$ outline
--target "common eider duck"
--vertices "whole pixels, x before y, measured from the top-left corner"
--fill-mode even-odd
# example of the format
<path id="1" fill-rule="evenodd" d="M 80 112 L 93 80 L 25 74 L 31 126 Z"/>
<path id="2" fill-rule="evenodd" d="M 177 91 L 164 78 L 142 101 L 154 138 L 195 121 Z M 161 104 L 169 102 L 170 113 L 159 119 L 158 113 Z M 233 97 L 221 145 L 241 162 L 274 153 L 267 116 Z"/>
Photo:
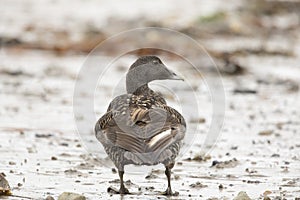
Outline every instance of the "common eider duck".
<path id="1" fill-rule="evenodd" d="M 129 194 L 128 190 L 124 185 L 123 177 L 124 173 L 124 166 L 129 164 L 140 165 L 156 165 L 160 163 L 164 164 L 165 168 L 165 175 L 167 176 L 168 186 L 166 190 L 163 194 L 168 195 L 174 195 L 171 188 L 171 170 L 174 166 L 176 158 L 178 154 L 184 138 L 186 130 L 186 122 L 182 115 L 177 111 L 168 105 L 160 93 L 156 93 L 147 86 L 149 82 L 157 80 L 183 80 L 166 67 L 158 57 L 154 56 L 142 56 L 135 61 L 130 67 L 126 76 L 126 87 L 127 93 L 116 97 L 110 103 L 106 113 L 98 120 L 95 126 L 95 131 L 96 137 L 102 144 L 106 152 L 117 168 L 120 180 L 120 187 L 119 191 L 114 191 L 120 194 Z"/>

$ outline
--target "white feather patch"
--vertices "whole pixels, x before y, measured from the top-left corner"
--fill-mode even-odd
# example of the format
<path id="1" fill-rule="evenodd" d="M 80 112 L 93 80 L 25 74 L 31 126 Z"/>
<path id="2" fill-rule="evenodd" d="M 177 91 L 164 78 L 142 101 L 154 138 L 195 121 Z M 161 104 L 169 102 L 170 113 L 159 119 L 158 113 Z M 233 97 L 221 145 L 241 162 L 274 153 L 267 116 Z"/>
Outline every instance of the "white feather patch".
<path id="1" fill-rule="evenodd" d="M 171 134 L 171 129 L 169 129 L 165 131 L 160 133 L 152 138 L 149 142 L 148 144 L 149 146 L 150 147 L 157 143 L 158 141 L 167 136 Z"/>

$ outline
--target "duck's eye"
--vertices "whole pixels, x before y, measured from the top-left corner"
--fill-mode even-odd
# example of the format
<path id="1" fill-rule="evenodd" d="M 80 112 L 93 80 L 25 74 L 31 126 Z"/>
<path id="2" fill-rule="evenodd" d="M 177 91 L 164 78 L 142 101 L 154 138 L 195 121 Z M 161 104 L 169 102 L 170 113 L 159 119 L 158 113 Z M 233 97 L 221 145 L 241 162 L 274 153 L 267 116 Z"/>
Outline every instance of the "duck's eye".
<path id="1" fill-rule="evenodd" d="M 153 64 L 159 64 L 159 61 L 157 60 L 153 60 Z"/>

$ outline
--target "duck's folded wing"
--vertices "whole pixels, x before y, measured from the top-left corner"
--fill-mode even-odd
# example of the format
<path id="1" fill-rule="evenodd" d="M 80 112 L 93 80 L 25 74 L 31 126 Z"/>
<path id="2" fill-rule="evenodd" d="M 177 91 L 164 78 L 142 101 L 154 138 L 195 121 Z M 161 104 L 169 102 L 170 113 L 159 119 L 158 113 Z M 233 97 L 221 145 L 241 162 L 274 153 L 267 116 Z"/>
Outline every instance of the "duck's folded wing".
<path id="1" fill-rule="evenodd" d="M 146 132 L 150 136 L 147 142 L 147 152 L 155 152 L 159 150 L 160 149 L 164 149 L 175 142 L 177 142 L 183 139 L 185 134 L 186 128 L 186 124 L 184 119 L 181 114 L 174 109 L 168 106 L 164 106 L 163 108 L 160 108 L 162 111 L 155 112 L 158 113 L 164 112 L 166 116 L 163 121 L 159 121 L 159 120 L 164 118 L 155 116 L 149 117 L 154 120 L 148 124 L 147 123 Z"/>
<path id="2" fill-rule="evenodd" d="M 128 151 L 135 153 L 147 153 L 165 149 L 167 147 L 171 144 L 183 138 L 185 131 L 185 123 L 183 118 L 175 109 L 166 106 L 166 108 L 147 109 L 141 108 L 134 108 L 131 113 L 120 113 L 116 114 L 111 111 L 107 112 L 104 116 L 100 118 L 95 127 L 96 135 L 99 141 L 108 145 L 118 146 Z"/>
<path id="3" fill-rule="evenodd" d="M 182 140 L 185 134 L 186 128 L 186 124 L 184 118 L 178 111 L 166 105 L 165 106 L 148 109 L 142 108 L 136 108 L 132 109 L 130 117 L 130 121 L 133 123 L 130 127 L 131 131 L 131 135 L 134 135 L 142 144 L 140 147 L 141 151 L 138 152 L 145 153 L 156 152 L 159 150 L 163 150 L 170 145 L 177 141 Z"/>
<path id="4" fill-rule="evenodd" d="M 143 144 L 142 146 L 143 141 L 139 138 L 132 134 L 130 134 L 132 131 L 132 126 L 127 124 L 126 119 L 125 121 L 125 116 L 121 115 L 118 116 L 111 111 L 109 111 L 98 120 L 95 127 L 96 138 L 105 146 L 117 146 L 131 152 L 142 152 L 143 150 Z"/>

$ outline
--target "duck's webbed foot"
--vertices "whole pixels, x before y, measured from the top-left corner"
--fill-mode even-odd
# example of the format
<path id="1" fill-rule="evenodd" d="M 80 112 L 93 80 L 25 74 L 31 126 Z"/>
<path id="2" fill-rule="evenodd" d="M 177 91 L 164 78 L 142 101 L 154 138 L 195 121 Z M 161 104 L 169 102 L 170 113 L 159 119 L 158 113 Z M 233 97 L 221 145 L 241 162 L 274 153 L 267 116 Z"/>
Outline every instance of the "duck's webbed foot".
<path id="1" fill-rule="evenodd" d="M 123 179 L 124 171 L 119 171 L 120 183 L 120 189 L 118 190 L 112 187 L 109 187 L 107 190 L 107 192 L 117 194 L 122 194 L 122 195 L 126 194 L 130 194 L 129 190 L 125 187 Z"/>
<path id="2" fill-rule="evenodd" d="M 167 191 L 165 191 L 160 194 L 167 196 L 178 196 L 179 194 L 179 192 L 172 192 L 171 188 L 168 187 L 166 190 Z"/>
<path id="3" fill-rule="evenodd" d="M 122 188 L 122 186 L 119 190 L 113 187 L 108 187 L 107 190 L 108 193 L 119 194 L 131 194 L 127 188 L 125 187 Z"/>

